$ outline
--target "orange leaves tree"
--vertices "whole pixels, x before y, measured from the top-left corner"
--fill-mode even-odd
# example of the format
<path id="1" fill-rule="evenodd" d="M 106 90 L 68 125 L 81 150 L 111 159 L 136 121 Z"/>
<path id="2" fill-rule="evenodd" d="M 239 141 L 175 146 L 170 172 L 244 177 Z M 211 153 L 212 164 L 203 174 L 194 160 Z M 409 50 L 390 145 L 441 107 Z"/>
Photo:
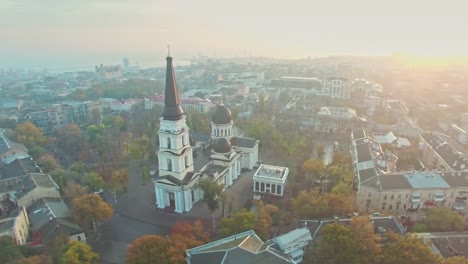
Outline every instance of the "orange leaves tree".
<path id="1" fill-rule="evenodd" d="M 151 263 L 172 264 L 185 263 L 185 250 L 207 243 L 209 239 L 209 233 L 205 231 L 200 221 L 197 221 L 193 224 L 187 221 L 185 221 L 176 223 L 172 229 L 170 236 L 165 237 L 154 235 L 140 237 L 134 241 L 128 246 L 127 253 L 127 264 L 142 264 Z"/>
<path id="2" fill-rule="evenodd" d="M 112 217 L 113 213 L 112 207 L 102 199 L 99 195 L 94 193 L 79 197 L 73 200 L 72 212 L 75 219 L 78 222 L 86 228 L 90 228 L 94 220 L 103 221 L 107 220 Z"/>

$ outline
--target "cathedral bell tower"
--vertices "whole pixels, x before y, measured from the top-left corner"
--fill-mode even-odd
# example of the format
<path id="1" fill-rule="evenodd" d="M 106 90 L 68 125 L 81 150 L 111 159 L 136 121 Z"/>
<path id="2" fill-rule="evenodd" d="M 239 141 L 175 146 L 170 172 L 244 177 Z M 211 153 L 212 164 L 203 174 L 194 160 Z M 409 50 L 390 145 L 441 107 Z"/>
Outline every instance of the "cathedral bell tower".
<path id="1" fill-rule="evenodd" d="M 164 108 L 160 121 L 159 140 L 160 144 L 158 153 L 159 167 L 159 176 L 170 175 L 182 181 L 187 173 L 194 171 L 192 148 L 189 142 L 189 128 L 186 123 L 186 118 L 183 110 L 180 104 L 178 92 L 172 60 L 170 52 L 166 58 L 167 64 L 166 79 L 164 101 Z"/>

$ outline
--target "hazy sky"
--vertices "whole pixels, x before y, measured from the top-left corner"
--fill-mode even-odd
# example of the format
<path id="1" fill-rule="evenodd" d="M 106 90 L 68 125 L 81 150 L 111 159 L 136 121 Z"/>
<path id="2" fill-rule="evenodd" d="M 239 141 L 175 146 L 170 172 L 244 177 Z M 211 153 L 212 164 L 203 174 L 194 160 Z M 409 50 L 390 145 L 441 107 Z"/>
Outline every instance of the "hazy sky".
<path id="1" fill-rule="evenodd" d="M 468 2 L 464 0 L 391 0 L 319 0 L 248 0 L 225 1 L 221 0 L 169 0 L 163 1 L 145 0 L 0 0 L 0 67 L 73 67 L 90 66 L 100 63 L 120 63 L 122 57 L 126 56 L 143 65 L 163 60 L 167 44 L 171 43 L 173 56 L 178 59 L 190 58 L 200 54 L 211 56 L 244 56 L 248 55 L 284 58 L 295 58 L 345 54 L 368 55 L 384 55 L 399 52 L 419 55 L 452 56 L 461 54 L 468 55 Z"/>

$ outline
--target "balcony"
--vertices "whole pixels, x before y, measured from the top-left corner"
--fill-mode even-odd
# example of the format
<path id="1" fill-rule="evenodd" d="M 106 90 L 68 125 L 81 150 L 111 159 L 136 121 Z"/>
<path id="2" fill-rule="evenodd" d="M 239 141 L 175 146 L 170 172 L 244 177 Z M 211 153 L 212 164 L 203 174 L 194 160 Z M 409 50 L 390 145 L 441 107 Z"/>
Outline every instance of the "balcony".
<path id="1" fill-rule="evenodd" d="M 412 193 L 410 199 L 411 203 L 420 203 L 421 201 L 422 194 Z"/>
<path id="2" fill-rule="evenodd" d="M 466 201 L 456 201 L 453 206 L 454 209 L 458 211 L 462 211 L 465 210 L 466 206 Z"/>
<path id="3" fill-rule="evenodd" d="M 443 193 L 436 193 L 434 197 L 434 201 L 436 202 L 440 202 L 444 200 L 445 198 L 445 194 Z"/>

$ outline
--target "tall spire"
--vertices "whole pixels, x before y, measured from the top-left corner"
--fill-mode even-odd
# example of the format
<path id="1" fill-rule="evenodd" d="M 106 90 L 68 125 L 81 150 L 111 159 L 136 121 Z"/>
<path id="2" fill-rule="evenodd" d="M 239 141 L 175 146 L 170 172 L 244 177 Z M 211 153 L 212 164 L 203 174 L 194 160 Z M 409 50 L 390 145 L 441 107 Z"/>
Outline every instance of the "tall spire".
<path id="1" fill-rule="evenodd" d="M 168 46 L 168 55 L 166 58 L 167 63 L 166 76 L 165 94 L 164 109 L 162 115 L 164 120 L 169 120 L 174 121 L 178 120 L 182 118 L 184 113 L 182 108 L 180 104 L 178 92 L 172 60 L 172 56 L 170 54 L 170 46 Z"/>

